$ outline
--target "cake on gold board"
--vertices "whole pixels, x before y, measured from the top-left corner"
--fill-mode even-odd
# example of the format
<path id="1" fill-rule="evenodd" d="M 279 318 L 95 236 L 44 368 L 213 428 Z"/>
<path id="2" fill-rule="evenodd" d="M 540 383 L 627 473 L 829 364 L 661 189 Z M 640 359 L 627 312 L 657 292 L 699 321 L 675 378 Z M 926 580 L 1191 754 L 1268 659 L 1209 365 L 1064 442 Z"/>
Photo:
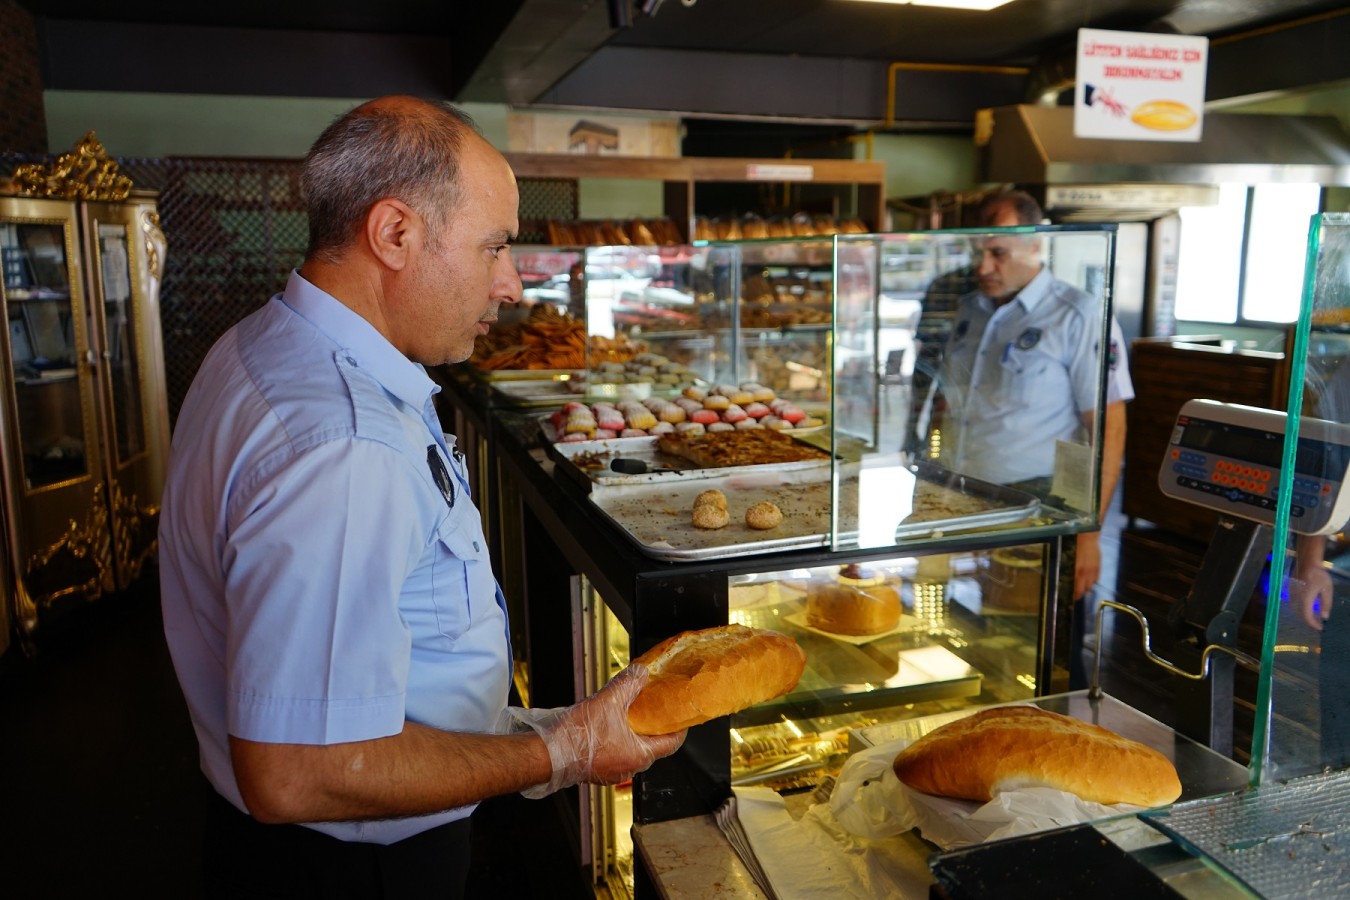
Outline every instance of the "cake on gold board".
<path id="1" fill-rule="evenodd" d="M 830 579 L 813 582 L 807 587 L 806 620 L 809 626 L 822 632 L 853 636 L 882 634 L 898 628 L 901 617 L 901 604 L 898 579 L 857 564 L 842 566 L 837 575 Z"/>

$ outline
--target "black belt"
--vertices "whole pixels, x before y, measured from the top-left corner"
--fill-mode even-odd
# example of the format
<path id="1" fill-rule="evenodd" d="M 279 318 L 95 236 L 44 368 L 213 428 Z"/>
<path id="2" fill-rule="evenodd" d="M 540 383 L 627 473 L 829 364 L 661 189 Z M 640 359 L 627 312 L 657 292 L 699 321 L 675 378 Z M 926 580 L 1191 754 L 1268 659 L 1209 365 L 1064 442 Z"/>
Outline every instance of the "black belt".
<path id="1" fill-rule="evenodd" d="M 325 900 L 365 900 L 407 898 L 463 898 L 471 848 L 469 818 L 452 821 L 388 845 L 342 840 L 301 825 L 269 825 L 257 822 L 210 788 L 207 798 L 203 868 L 204 895 L 208 898 L 273 898 Z"/>

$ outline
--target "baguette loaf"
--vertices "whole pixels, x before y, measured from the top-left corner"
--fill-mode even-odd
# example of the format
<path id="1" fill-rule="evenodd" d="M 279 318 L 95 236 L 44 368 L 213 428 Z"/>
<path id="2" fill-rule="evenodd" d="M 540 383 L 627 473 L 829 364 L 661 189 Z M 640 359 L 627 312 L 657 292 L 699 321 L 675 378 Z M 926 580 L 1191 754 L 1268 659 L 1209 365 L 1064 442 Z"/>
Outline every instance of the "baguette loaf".
<path id="1" fill-rule="evenodd" d="M 734 712 L 789 692 L 797 683 L 805 668 L 805 655 L 793 639 L 773 631 L 733 624 L 695 631 L 687 631 L 662 641 L 633 661 L 647 666 L 650 680 L 628 708 L 628 722 L 636 733 L 648 735 L 671 733 Z"/>
<path id="2" fill-rule="evenodd" d="M 986 802 L 999 792 L 1034 787 L 1047 787 L 1070 792 L 1088 801 L 1106 804 L 1126 803 L 1146 807 L 1162 806 L 1175 800 L 1182 790 L 1174 765 L 1160 752 L 1093 724 L 1033 707 L 1015 706 L 984 710 L 943 726 L 915 741 L 898 754 L 892 766 L 900 782 L 920 792 Z"/>

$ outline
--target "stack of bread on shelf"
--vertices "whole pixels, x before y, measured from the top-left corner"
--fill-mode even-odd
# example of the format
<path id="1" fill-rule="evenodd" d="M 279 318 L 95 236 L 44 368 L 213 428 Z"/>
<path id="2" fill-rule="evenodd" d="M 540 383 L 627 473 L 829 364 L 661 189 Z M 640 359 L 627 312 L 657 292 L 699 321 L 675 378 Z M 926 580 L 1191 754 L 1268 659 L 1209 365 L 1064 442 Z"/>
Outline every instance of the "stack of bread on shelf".
<path id="1" fill-rule="evenodd" d="M 831 236 L 837 234 L 865 234 L 869 230 L 861 220 L 854 218 L 839 220 L 827 215 L 812 215 L 802 211 L 790 215 L 765 217 L 755 214 L 711 218 L 703 216 L 696 217 L 694 240 L 744 240 Z"/>
<path id="2" fill-rule="evenodd" d="M 522 233 L 539 234 L 545 236 L 548 244 L 555 246 L 663 246 L 685 243 L 678 225 L 668 218 L 635 218 L 626 221 L 606 220 L 553 220 L 522 222 Z"/>

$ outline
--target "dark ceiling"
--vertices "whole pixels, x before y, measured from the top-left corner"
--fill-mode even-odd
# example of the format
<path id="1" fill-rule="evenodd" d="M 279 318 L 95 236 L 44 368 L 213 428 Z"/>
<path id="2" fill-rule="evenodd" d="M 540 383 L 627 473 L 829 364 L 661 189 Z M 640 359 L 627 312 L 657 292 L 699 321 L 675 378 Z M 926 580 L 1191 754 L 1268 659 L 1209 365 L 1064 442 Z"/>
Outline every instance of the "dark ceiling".
<path id="1" fill-rule="evenodd" d="M 1026 100 L 1072 75 L 1073 52 L 1079 27 L 1201 35 L 1211 37 L 1211 83 L 1227 66 L 1235 83 L 1210 90 L 1212 98 L 1347 78 L 1347 10 L 1344 0 L 1016 0 L 990 13 L 834 0 L 271 0 L 196 3 L 162 0 L 110 4 L 102 0 L 18 0 L 39 22 L 47 87 L 90 90 L 148 90 L 192 92 L 367 96 L 393 89 L 435 93 L 460 101 L 508 102 L 518 106 L 593 107 L 726 117 L 936 125 L 969 122 L 968 108 Z M 113 60 L 135 58 L 143 75 L 128 74 Z M 890 70 L 902 63 L 899 83 Z"/>

